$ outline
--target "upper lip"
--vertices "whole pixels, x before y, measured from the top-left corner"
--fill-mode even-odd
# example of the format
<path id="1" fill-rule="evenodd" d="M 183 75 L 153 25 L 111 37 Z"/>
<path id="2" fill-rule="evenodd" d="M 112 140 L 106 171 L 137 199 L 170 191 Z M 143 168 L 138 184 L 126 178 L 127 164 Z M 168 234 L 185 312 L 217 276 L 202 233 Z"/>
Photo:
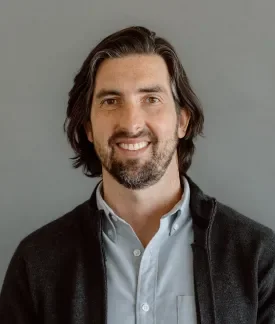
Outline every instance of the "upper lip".
<path id="1" fill-rule="evenodd" d="M 129 139 L 129 138 L 127 139 L 120 139 L 116 141 L 116 144 L 124 143 L 127 144 L 135 144 L 143 142 L 147 142 L 147 143 L 151 142 L 146 139 L 141 139 L 135 138 Z"/>

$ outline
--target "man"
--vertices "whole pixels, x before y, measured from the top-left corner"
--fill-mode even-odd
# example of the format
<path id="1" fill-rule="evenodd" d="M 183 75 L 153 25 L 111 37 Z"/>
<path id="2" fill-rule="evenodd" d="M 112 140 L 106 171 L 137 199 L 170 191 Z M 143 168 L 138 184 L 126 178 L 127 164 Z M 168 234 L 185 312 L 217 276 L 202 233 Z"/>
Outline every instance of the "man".
<path id="1" fill-rule="evenodd" d="M 184 70 L 172 45 L 144 27 L 130 27 L 112 34 L 100 42 L 88 56 L 74 80 L 74 85 L 69 94 L 67 117 L 63 127 L 76 154 L 74 167 L 82 167 L 85 174 L 90 177 L 103 176 L 89 199 L 65 215 L 39 229 L 21 241 L 10 263 L 4 282 L 0 299 L 1 324 L 21 324 L 102 323 L 115 324 L 154 323 L 158 324 L 195 323 L 209 324 L 218 323 L 275 323 L 275 236 L 272 230 L 240 214 L 203 193 L 187 175 L 194 151 L 194 138 L 202 133 L 204 117 L 198 101 L 191 88 Z"/>

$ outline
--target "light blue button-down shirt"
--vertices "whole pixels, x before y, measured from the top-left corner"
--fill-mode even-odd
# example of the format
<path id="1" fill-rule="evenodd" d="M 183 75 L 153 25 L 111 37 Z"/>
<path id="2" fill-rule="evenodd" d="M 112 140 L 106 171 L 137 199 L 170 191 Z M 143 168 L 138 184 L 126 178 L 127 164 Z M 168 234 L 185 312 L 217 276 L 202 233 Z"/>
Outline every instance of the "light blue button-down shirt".
<path id="1" fill-rule="evenodd" d="M 98 187 L 96 193 L 98 209 L 104 209 L 106 217 L 103 223 L 103 237 L 107 263 L 107 284 L 108 290 L 107 301 L 107 324 L 192 324 L 197 323 L 196 316 L 193 271 L 193 258 L 191 246 L 193 239 L 192 221 L 189 208 L 190 192 L 188 181 L 184 177 L 184 192 L 180 201 L 174 206 L 170 212 L 162 216 L 159 229 L 145 249 L 132 228 L 128 223 L 117 215 L 113 211 L 102 198 L 102 181 Z"/>

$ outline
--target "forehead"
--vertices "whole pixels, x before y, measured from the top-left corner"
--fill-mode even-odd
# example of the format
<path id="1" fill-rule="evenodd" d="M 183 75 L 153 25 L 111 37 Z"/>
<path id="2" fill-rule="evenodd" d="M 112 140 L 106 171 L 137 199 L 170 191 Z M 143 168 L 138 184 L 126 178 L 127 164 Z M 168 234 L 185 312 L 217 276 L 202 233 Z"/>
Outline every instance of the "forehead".
<path id="1" fill-rule="evenodd" d="M 162 57 L 158 55 L 129 55 L 121 58 L 113 58 L 104 60 L 99 67 L 96 75 L 95 86 L 95 93 L 103 87 L 106 88 L 118 88 L 123 91 L 127 92 L 146 85 L 159 84 L 166 88 L 168 92 L 170 88 L 170 78 L 166 63 Z"/>

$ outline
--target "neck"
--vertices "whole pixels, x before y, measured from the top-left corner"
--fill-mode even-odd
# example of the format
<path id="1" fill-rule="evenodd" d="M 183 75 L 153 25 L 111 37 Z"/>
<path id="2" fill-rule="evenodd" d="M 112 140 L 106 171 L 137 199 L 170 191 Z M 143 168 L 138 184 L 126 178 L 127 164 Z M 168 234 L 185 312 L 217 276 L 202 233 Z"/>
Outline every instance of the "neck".
<path id="1" fill-rule="evenodd" d="M 147 188 L 140 190 L 131 190 L 118 183 L 107 171 L 103 169 L 103 196 L 105 201 L 117 215 L 129 223 L 136 232 L 140 231 L 145 228 L 150 228 L 150 226 L 157 229 L 159 225 L 161 217 L 172 209 L 181 198 L 182 194 L 182 190 L 177 161 L 175 157 L 174 157 L 162 178 L 155 184 Z"/>

